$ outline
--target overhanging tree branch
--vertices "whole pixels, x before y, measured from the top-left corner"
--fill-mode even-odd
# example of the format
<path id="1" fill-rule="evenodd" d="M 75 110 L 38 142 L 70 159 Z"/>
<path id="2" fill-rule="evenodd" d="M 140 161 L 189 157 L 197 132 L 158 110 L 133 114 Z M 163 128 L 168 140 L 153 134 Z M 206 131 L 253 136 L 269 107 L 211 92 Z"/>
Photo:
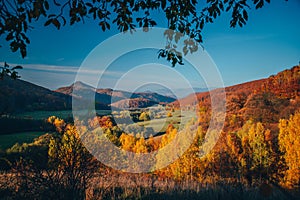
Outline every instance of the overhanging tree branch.
<path id="1" fill-rule="evenodd" d="M 197 50 L 199 44 L 203 43 L 202 36 L 202 31 L 206 23 L 213 23 L 216 18 L 220 17 L 222 13 L 227 12 L 231 13 L 230 27 L 244 26 L 248 20 L 248 12 L 250 8 L 261 9 L 266 3 L 270 3 L 270 0 L 207 0 L 202 4 L 196 0 L 66 0 L 61 3 L 55 0 L 15 0 L 13 5 L 9 0 L 0 0 L 0 37 L 5 37 L 10 44 L 11 51 L 16 52 L 18 50 L 23 58 L 27 56 L 27 47 L 30 41 L 27 35 L 28 31 L 33 20 L 45 21 L 44 26 L 52 25 L 59 29 L 67 24 L 72 25 L 90 19 L 96 21 L 103 31 L 109 30 L 112 24 L 116 24 L 117 28 L 120 32 L 125 31 L 134 32 L 135 27 L 141 27 L 145 31 L 157 25 L 152 11 L 159 11 L 164 13 L 168 28 L 174 31 L 172 34 L 167 36 L 175 45 L 182 36 L 187 36 L 195 41 L 194 43 L 186 42 L 183 49 L 174 51 L 173 45 L 161 51 L 159 57 L 163 57 L 170 61 L 174 67 L 177 63 L 182 64 L 182 57 Z"/>

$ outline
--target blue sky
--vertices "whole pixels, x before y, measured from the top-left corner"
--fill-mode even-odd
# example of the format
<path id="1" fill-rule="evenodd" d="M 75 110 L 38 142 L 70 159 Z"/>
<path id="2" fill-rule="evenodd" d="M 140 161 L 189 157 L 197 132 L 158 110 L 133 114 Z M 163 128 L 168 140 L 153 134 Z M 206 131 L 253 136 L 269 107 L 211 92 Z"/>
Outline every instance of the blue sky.
<path id="1" fill-rule="evenodd" d="M 242 28 L 229 28 L 229 14 L 224 14 L 212 24 L 207 25 L 204 30 L 203 35 L 204 43 L 202 44 L 217 66 L 220 72 L 226 86 L 232 85 L 248 81 L 267 77 L 280 71 L 298 64 L 300 60 L 300 0 L 290 0 L 286 2 L 283 0 L 277 0 L 259 10 L 251 9 L 249 12 L 249 20 L 246 26 Z M 8 46 L 4 38 L 0 38 L 0 41 L 3 47 L 0 50 L 0 62 L 4 62 L 22 64 L 25 68 L 19 71 L 23 79 L 51 89 L 55 89 L 59 87 L 71 84 L 75 80 L 75 75 L 80 65 L 89 54 L 98 44 L 119 32 L 114 28 L 110 31 L 102 32 L 100 27 L 92 21 L 87 20 L 84 25 L 80 23 L 70 27 L 64 27 L 58 31 L 53 27 L 44 28 L 40 22 L 35 25 L 35 29 L 30 32 L 31 43 L 28 47 L 28 56 L 24 59 L 20 58 L 20 53 L 11 53 Z M 116 78 L 126 72 L 133 63 L 129 56 L 127 59 L 121 58 L 115 62 L 115 71 L 119 72 L 118 76 L 110 78 Z M 150 62 L 149 58 L 144 58 L 137 52 L 130 57 L 137 57 L 141 63 L 138 64 Z M 156 61 L 157 55 L 153 55 L 151 59 L 163 64 L 167 64 L 162 61 Z M 203 87 L 203 81 L 199 81 L 195 86 Z M 101 86 L 106 87 L 114 87 L 108 82 Z M 95 74 L 92 71 L 87 73 L 87 77 L 91 77 Z M 158 20 L 163 20 L 163 16 L 157 15 Z M 182 88 L 181 86 L 174 84 L 174 87 Z M 166 75 L 166 79 L 171 78 Z"/>

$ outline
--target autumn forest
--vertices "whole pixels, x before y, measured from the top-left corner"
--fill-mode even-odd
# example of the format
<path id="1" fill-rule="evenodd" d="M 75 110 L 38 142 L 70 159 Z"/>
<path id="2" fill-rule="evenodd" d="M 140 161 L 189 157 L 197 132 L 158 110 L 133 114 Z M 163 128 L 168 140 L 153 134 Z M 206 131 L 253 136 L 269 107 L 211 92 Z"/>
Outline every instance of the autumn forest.
<path id="1" fill-rule="evenodd" d="M 44 119 L 38 119 L 17 116 L 7 113 L 2 115 L 1 120 L 8 124 L 27 119 L 27 124 L 40 123 L 39 131 L 43 130 L 43 134 L 28 142 L 20 142 L 1 150 L 0 166 L 1 170 L 0 197 L 6 199 L 145 199 L 296 199 L 299 194 L 300 178 L 300 109 L 300 66 L 296 66 L 270 77 L 225 88 L 226 92 L 226 118 L 221 134 L 210 152 L 203 156 L 199 154 L 210 141 L 206 139 L 211 115 L 210 92 L 197 93 L 197 103 L 189 96 L 182 99 L 181 104 L 177 101 L 162 104 L 151 109 L 146 106 L 141 109 L 132 109 L 128 111 L 117 111 L 92 117 L 80 126 L 80 131 L 74 124 L 74 119 L 69 116 L 50 116 Z M 122 170 L 117 170 L 104 164 L 95 158 L 96 151 L 90 149 L 99 148 L 109 151 L 103 142 L 103 136 L 124 152 L 134 152 L 133 156 L 135 161 L 126 163 Z M 182 142 L 175 139 L 178 135 L 192 142 L 185 151 L 167 166 L 160 168 L 169 159 L 168 155 L 172 149 L 165 151 L 159 151 L 171 143 L 177 149 L 182 148 Z M 130 173 L 126 168 L 132 169 L 138 172 L 145 161 L 141 155 L 157 151 L 148 172 Z M 153 128 L 145 128 L 146 124 L 156 120 L 168 119 L 159 135 L 153 135 Z M 179 123 L 176 119 L 187 116 L 191 110 L 195 110 L 198 116 L 190 118 L 181 131 L 179 128 Z M 119 155 L 114 156 L 109 152 L 104 152 L 110 161 L 118 163 Z M 94 146 L 87 149 L 85 145 L 87 141 L 91 141 Z M 135 121 L 133 125 L 126 125 L 126 121 Z M 195 137 L 191 138 L 191 130 Z M 213 90 L 218 94 L 218 89 Z M 99 131 L 104 134 L 98 135 Z M 84 130 L 94 130 L 89 132 Z"/>
<path id="2" fill-rule="evenodd" d="M 0 200 L 38 199 L 79 200 L 224 200 L 298 200 L 300 196 L 300 53 L 300 0 L 90 0 L 0 0 Z"/>

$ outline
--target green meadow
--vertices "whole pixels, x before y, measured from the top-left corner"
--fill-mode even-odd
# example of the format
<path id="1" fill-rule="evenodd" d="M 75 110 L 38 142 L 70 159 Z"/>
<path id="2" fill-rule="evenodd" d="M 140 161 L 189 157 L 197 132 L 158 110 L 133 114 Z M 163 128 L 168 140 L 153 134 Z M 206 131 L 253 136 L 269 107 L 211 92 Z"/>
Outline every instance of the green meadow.
<path id="1" fill-rule="evenodd" d="M 36 138 L 44 134 L 44 132 L 19 132 L 21 133 L 16 133 L 10 134 L 0 135 L 0 148 L 1 150 L 5 150 L 10 147 L 14 145 L 16 143 L 21 143 L 19 144 L 25 143 L 29 143 L 33 141 Z"/>

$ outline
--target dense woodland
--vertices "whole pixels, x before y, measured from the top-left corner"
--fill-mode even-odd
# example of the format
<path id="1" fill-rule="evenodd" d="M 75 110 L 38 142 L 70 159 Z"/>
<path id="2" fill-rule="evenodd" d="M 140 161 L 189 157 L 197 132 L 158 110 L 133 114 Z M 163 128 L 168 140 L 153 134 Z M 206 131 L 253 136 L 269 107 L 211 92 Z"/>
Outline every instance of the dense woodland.
<path id="1" fill-rule="evenodd" d="M 159 118 L 171 118 L 178 112 L 192 110 L 197 112 L 197 117 L 187 123 L 185 129 L 179 131 L 177 123 L 169 123 L 163 132 L 157 135 L 148 135 L 146 130 L 138 126 L 121 126 L 118 122 L 134 121 L 138 123 L 151 121 L 153 113 L 147 110 L 133 113 L 123 112 L 117 113 L 118 119 L 112 115 L 95 116 L 82 123 L 80 131 L 75 126 L 71 119 L 61 119 L 55 116 L 44 119 L 11 117 L 12 113 L 28 111 L 54 111 L 71 109 L 71 88 L 67 87 L 59 91 L 52 91 L 17 80 L 13 81 L 6 77 L 19 78 L 17 71 L 21 66 L 10 68 L 6 62 L 0 73 L 0 115 L 1 133 L 42 130 L 48 132 L 28 143 L 17 143 L 7 149 L 0 150 L 0 199 L 299 199 L 300 192 L 300 65 L 265 79 L 225 88 L 226 92 L 226 120 L 217 143 L 209 153 L 203 156 L 198 156 L 203 150 L 210 134 L 207 132 L 212 114 L 210 92 L 197 93 L 197 101 L 189 97 L 171 103 L 166 100 L 166 114 L 153 116 Z M 58 30 L 64 26 L 72 25 L 92 19 L 105 31 L 114 26 L 120 31 L 131 31 L 140 26 L 145 32 L 158 24 L 155 20 L 157 12 L 161 12 L 169 29 L 174 30 L 169 33 L 168 45 L 158 52 L 158 56 L 166 59 L 173 67 L 183 63 L 183 56 L 197 51 L 202 43 L 202 32 L 206 24 L 214 23 L 223 13 L 230 16 L 229 27 L 244 26 L 248 20 L 248 11 L 264 7 L 271 0 L 247 0 L 167 1 L 100 0 L 84 1 L 65 0 L 63 4 L 59 1 L 38 0 L 32 1 L 20 0 L 16 1 L 0 1 L 0 35 L 7 41 L 12 52 L 19 52 L 22 58 L 27 57 L 27 47 L 30 43 L 29 32 L 40 23 L 46 26 L 53 26 Z M 118 148 L 125 151 L 135 152 L 134 156 L 138 158 L 144 153 L 157 151 L 153 168 L 149 173 L 129 173 L 116 170 L 101 163 L 83 145 L 82 140 L 93 142 L 96 151 L 99 147 L 106 149 L 102 142 L 103 137 L 107 138 Z M 165 168 L 153 170 L 170 158 L 159 151 L 175 140 L 178 134 L 190 140 L 191 132 L 196 133 L 193 142 L 183 155 Z M 122 99 L 113 106 L 127 107 L 151 106 L 158 103 L 140 96 L 132 100 Z M 109 91 L 97 91 L 95 108 L 107 111 L 112 108 L 103 102 L 105 95 L 110 103 Z M 176 44 L 181 35 L 189 36 L 194 42 L 185 40 L 183 49 L 177 49 Z M 127 163 L 129 168 L 140 168 L 132 163 Z M 110 155 L 107 159 L 117 162 L 116 157 Z M 175 142 L 174 147 L 180 149 L 180 145 Z M 217 96 L 220 90 L 211 91 Z M 98 131 L 105 133 L 99 138 Z M 89 88 L 86 92 L 95 92 Z"/>
<path id="2" fill-rule="evenodd" d="M 197 117 L 187 124 L 187 129 L 179 131 L 175 124 L 169 124 L 164 134 L 157 136 L 145 136 L 132 130 L 125 131 L 119 127 L 112 116 L 97 116 L 82 124 L 82 132 L 88 128 L 101 129 L 106 137 L 120 149 L 135 152 L 136 156 L 161 149 L 171 142 L 179 134 L 184 134 L 189 138 L 188 127 L 197 125 L 194 141 L 187 151 L 174 162 L 164 168 L 145 173 L 129 173 L 118 171 L 104 165 L 95 159 L 84 146 L 76 129 L 72 122 L 67 122 L 54 116 L 47 119 L 47 123 L 54 131 L 50 132 L 35 139 L 33 143 L 16 144 L 5 151 L 1 151 L 0 165 L 1 169 L 0 196 L 6 199 L 103 199 L 297 199 L 300 193 L 300 101 L 300 66 L 296 66 L 265 79 L 226 88 L 227 98 L 227 108 L 225 124 L 219 140 L 210 153 L 204 156 L 199 156 L 204 144 L 211 113 L 209 93 L 201 93 L 197 94 L 198 99 L 197 106 L 188 97 L 182 101 L 185 105 L 180 105 L 176 102 L 168 105 L 167 117 L 171 117 L 173 113 L 182 109 L 197 109 Z M 90 140 L 97 144 L 102 145 L 101 138 L 91 132 L 87 132 L 83 134 L 86 140 Z M 135 117 L 135 121 L 149 121 L 151 113 L 146 111 Z M 166 159 L 165 155 L 157 153 L 154 161 L 158 165 Z M 129 115 L 120 116 L 125 121 L 133 116 Z"/>

